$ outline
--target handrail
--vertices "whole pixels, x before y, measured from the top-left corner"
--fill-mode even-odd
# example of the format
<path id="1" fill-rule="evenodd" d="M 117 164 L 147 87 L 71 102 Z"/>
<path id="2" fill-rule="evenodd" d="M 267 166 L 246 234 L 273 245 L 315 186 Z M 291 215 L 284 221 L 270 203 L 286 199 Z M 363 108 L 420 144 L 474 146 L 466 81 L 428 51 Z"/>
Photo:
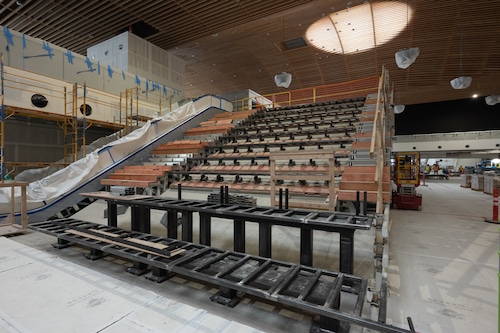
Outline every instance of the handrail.
<path id="1" fill-rule="evenodd" d="M 376 214 L 383 214 L 384 209 L 383 204 L 383 189 L 382 185 L 384 165 L 385 163 L 386 140 L 385 136 L 386 132 L 386 122 L 387 104 L 390 99 L 390 93 L 388 88 L 389 84 L 389 74 L 387 69 L 383 65 L 381 75 L 379 79 L 379 83 L 377 96 L 376 109 L 373 124 L 372 135 L 370 147 L 370 158 L 374 157 L 375 151 L 377 154 L 376 170 L 374 180 L 377 185 L 377 195 Z"/>
<path id="2" fill-rule="evenodd" d="M 379 76 L 365 78 L 346 82 L 299 89 L 282 92 L 261 95 L 257 98 L 261 101 L 256 107 L 271 107 L 288 106 L 302 104 L 307 104 L 338 99 L 347 98 L 363 97 L 370 93 L 376 93 L 374 86 Z M 242 110 L 247 106 L 247 109 L 251 109 L 252 105 L 251 101 L 257 99 L 256 97 L 247 97 L 233 102 L 237 111 Z"/>

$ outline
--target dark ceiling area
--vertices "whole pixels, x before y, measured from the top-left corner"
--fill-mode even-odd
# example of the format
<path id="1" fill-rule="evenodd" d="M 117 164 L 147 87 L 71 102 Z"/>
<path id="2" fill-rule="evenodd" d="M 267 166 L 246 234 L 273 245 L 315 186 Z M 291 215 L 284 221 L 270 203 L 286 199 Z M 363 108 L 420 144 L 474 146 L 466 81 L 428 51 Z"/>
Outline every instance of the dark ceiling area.
<path id="1" fill-rule="evenodd" d="M 403 113 L 395 115 L 395 135 L 402 135 L 463 132 L 472 131 L 479 131 L 500 130 L 500 103 L 492 106 L 486 104 L 483 97 L 458 100 L 419 104 L 406 106 Z"/>
<path id="2" fill-rule="evenodd" d="M 394 16 L 394 20 L 406 20 L 409 26 L 389 41 L 370 50 L 346 54 L 335 54 L 321 51 L 304 42 L 305 31 L 311 24 L 330 13 L 345 10 L 363 4 L 365 0 L 342 1 L 336 0 L 173 0 L 169 1 L 137 0 L 3 0 L 0 12 L 1 25 L 84 55 L 87 48 L 110 38 L 125 30 L 130 30 L 186 61 L 186 83 L 184 92 L 187 97 L 195 97 L 205 94 L 219 94 L 248 89 L 264 94 L 286 90 L 275 86 L 274 75 L 285 70 L 294 76 L 289 89 L 297 89 L 342 82 L 379 75 L 384 64 L 388 69 L 395 92 L 395 103 L 408 105 L 470 98 L 475 93 L 481 96 L 500 94 L 500 84 L 496 84 L 500 71 L 500 0 L 413 0 L 401 1 L 415 13 L 411 19 Z M 402 48 L 420 47 L 420 54 L 415 63 L 405 70 L 395 65 L 394 53 Z M 471 76 L 473 80 L 469 89 L 454 90 L 449 81 L 458 76 Z M 391 19 L 383 24 L 391 25 Z"/>

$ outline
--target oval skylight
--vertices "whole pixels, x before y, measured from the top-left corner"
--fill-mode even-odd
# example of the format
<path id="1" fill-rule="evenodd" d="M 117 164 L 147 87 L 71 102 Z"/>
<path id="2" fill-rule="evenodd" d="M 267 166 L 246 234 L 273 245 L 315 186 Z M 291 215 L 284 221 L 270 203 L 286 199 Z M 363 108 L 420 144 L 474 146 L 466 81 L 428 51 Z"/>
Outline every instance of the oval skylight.
<path id="1" fill-rule="evenodd" d="M 382 2 L 366 3 L 329 14 L 312 24 L 306 31 L 305 38 L 310 45 L 323 51 L 331 53 L 346 54 L 368 50 L 386 43 L 395 37 L 405 29 L 413 14 L 413 10 L 407 4 L 395 1 L 386 1 Z"/>

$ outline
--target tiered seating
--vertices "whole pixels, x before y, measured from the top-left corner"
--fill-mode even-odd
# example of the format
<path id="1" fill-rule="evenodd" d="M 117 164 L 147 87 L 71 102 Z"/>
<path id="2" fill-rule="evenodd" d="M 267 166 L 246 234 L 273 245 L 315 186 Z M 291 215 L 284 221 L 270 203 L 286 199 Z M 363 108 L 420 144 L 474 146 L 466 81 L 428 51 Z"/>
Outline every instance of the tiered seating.
<path id="1" fill-rule="evenodd" d="M 157 194 L 166 189 L 170 181 L 169 177 L 170 173 L 176 169 L 171 166 L 162 166 L 140 165 L 134 165 L 130 166 L 125 166 L 123 169 L 117 170 L 110 174 L 107 179 L 102 179 L 100 183 L 108 187 L 113 186 L 134 187 L 137 193 L 145 193 L 152 194 L 156 191 Z"/>
<path id="2" fill-rule="evenodd" d="M 109 178 L 101 180 L 101 185 L 112 186 L 119 186 L 132 187 L 141 193 L 157 194 L 161 194 L 176 177 L 182 166 L 185 166 L 186 159 L 195 155 L 200 156 L 209 145 L 209 141 L 198 139 L 183 139 L 160 145 L 153 150 L 153 155 L 148 162 L 141 165 L 133 166 L 128 166 L 109 175 Z M 219 135 L 234 127 L 234 124 L 254 113 L 255 111 L 250 110 L 248 111 L 230 113 L 226 112 L 218 114 L 209 120 L 201 123 L 199 127 L 189 130 L 185 132 L 185 137 L 192 137 L 202 135 Z"/>
<path id="3" fill-rule="evenodd" d="M 306 151 L 314 156 L 314 152 L 330 152 L 338 165 L 347 163 L 354 134 L 356 133 L 358 120 L 364 100 L 360 99 L 276 108 L 258 111 L 207 147 L 206 154 L 191 159 L 192 167 L 184 172 L 184 177 L 181 182 L 184 187 L 217 188 L 223 185 L 235 190 L 250 192 L 270 192 L 270 183 L 269 155 L 275 152 L 292 152 Z M 311 176 L 312 180 L 305 178 L 279 184 L 287 187 L 290 194 L 306 194 L 328 196 L 330 190 L 327 182 L 317 181 Z M 277 165 L 277 169 L 293 173 L 306 170 L 310 174 L 314 174 L 316 170 L 328 168 L 324 160 L 311 158 L 300 165 L 295 161 L 287 159 L 283 165 Z"/>
<path id="4" fill-rule="evenodd" d="M 154 156 L 174 154 L 190 154 L 197 153 L 205 148 L 209 143 L 205 141 L 197 140 L 176 140 L 159 146 L 152 151 Z"/>
<path id="5" fill-rule="evenodd" d="M 211 118 L 210 120 L 200 123 L 199 127 L 194 128 L 187 130 L 184 134 L 185 137 L 196 137 L 210 135 L 221 135 L 225 133 L 234 127 L 234 125 L 238 120 L 245 119 L 252 114 L 256 112 L 255 110 L 249 110 L 247 111 L 236 112 L 228 113 L 220 113 Z"/>

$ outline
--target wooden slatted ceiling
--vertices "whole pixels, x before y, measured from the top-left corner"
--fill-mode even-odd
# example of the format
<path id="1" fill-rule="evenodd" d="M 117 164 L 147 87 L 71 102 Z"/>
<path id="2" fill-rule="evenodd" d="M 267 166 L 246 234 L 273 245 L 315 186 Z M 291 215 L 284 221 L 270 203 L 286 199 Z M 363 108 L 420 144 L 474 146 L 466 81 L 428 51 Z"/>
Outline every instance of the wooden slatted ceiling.
<path id="1" fill-rule="evenodd" d="M 186 87 L 184 92 L 189 98 L 209 93 L 217 94 L 249 88 L 264 94 L 286 90 L 275 86 L 273 78 L 275 74 L 285 70 L 294 74 L 289 90 L 353 80 L 380 74 L 382 64 L 386 65 L 397 94 L 397 103 L 412 104 L 467 98 L 476 92 L 481 96 L 500 93 L 500 85 L 495 84 L 500 73 L 500 18 L 500 0 L 449 0 L 443 1 L 407 0 L 415 14 L 408 28 L 389 42 L 373 50 L 349 55 L 329 54 L 315 49 L 310 46 L 283 52 L 276 47 L 286 40 L 303 36 L 308 26 L 328 13 L 348 8 L 346 0 L 178 0 L 166 1 L 144 0 L 46 0 L 2 0 L 0 10 L 0 24 L 84 55 L 87 48 L 112 37 L 138 22 L 144 22 L 159 31 L 145 39 L 160 47 L 170 51 L 186 61 Z M 394 54 L 398 49 L 415 46 L 420 47 L 420 56 L 414 64 L 405 70 L 395 67 Z M 448 81 L 459 75 L 473 76 L 472 86 L 464 90 L 453 90 Z M 351 7 L 361 4 L 366 0 L 349 1 Z M 391 20 L 380 24 L 391 25 Z M 406 19 L 395 16 L 394 20 Z"/>

